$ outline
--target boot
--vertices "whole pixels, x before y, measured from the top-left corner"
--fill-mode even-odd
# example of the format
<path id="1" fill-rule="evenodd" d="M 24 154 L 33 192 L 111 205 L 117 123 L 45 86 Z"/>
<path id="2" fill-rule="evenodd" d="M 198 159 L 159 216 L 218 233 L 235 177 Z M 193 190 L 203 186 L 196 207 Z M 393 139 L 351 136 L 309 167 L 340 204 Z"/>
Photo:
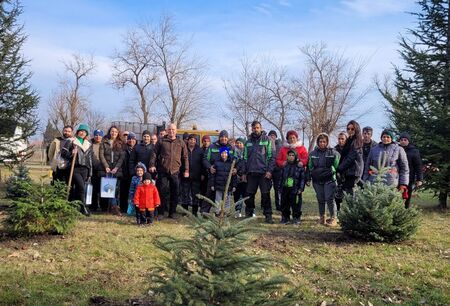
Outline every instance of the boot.
<path id="1" fill-rule="evenodd" d="M 80 211 L 83 215 L 88 216 L 90 216 L 90 213 L 87 207 L 84 203 L 81 203 L 80 206 Z"/>
<path id="2" fill-rule="evenodd" d="M 122 215 L 118 206 L 116 205 L 112 205 L 111 208 L 111 213 L 114 215 L 120 216 Z"/>
<path id="3" fill-rule="evenodd" d="M 326 225 L 325 216 L 323 215 L 321 215 L 320 218 L 317 223 L 321 225 Z"/>
<path id="4" fill-rule="evenodd" d="M 326 225 L 330 227 L 336 227 L 337 225 L 337 221 L 335 217 L 331 217 L 327 222 Z"/>
<path id="5" fill-rule="evenodd" d="M 272 216 L 273 215 L 266 215 L 265 219 L 265 223 L 271 224 L 275 224 L 274 223 Z"/>

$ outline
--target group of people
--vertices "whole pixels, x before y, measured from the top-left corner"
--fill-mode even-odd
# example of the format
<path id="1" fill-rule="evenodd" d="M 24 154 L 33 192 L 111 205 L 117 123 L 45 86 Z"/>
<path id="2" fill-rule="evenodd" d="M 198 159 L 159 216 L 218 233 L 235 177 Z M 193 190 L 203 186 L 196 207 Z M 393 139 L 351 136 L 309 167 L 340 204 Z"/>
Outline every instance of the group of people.
<path id="1" fill-rule="evenodd" d="M 374 181 L 382 167 L 388 170 L 383 172 L 383 183 L 397 187 L 402 192 L 405 199 L 405 206 L 409 208 L 412 190 L 422 184 L 422 166 L 419 152 L 410 142 L 410 136 L 406 133 L 401 134 L 398 144 L 391 130 L 383 130 L 380 144 L 372 140 L 373 129 L 367 126 L 361 130 L 359 123 L 353 120 L 346 125 L 346 131 L 338 134 L 338 144 L 334 147 L 330 147 L 330 137 L 323 133 L 317 137 L 315 149 L 308 153 L 295 130 L 288 131 L 284 140 L 278 139 L 276 131 L 264 132 L 260 122 L 254 121 L 251 125 L 252 133 L 246 138 L 230 139 L 227 130 L 221 131 L 217 141 L 212 143 L 209 136 L 202 136 L 201 144 L 197 143 L 198 135 L 192 134 L 177 138 L 177 127 L 171 123 L 159 136 L 144 130 L 140 144 L 134 132 L 121 132 L 117 126 L 110 127 L 106 134 L 101 130 L 96 130 L 92 134 L 88 125 L 80 124 L 74 134 L 72 126 L 65 126 L 61 137 L 56 138 L 49 147 L 48 156 L 53 172 L 53 179 L 71 183 L 69 199 L 86 202 L 86 183 L 91 183 L 93 187 L 91 211 L 99 209 L 117 214 L 134 213 L 138 224 L 152 223 L 154 218 L 176 218 L 177 205 L 190 209 L 194 215 L 210 213 L 212 206 L 208 201 L 199 199 L 198 193 L 218 204 L 222 199 L 226 210 L 231 206 L 230 199 L 235 200 L 235 218 L 255 216 L 255 194 L 260 190 L 262 210 L 266 223 L 274 223 L 270 191 L 274 189 L 275 208 L 281 212 L 281 224 L 300 224 L 302 212 L 302 192 L 311 181 L 316 194 L 319 208 L 319 224 L 337 226 L 337 216 L 344 194 L 352 194 L 355 187 L 365 181 Z M 116 182 L 115 196 L 110 199 L 99 196 L 102 177 L 114 177 Z M 213 212 L 217 215 L 223 212 L 218 205 Z M 230 178 L 228 195 L 225 187 Z M 328 205 L 329 218 L 325 217 Z"/>

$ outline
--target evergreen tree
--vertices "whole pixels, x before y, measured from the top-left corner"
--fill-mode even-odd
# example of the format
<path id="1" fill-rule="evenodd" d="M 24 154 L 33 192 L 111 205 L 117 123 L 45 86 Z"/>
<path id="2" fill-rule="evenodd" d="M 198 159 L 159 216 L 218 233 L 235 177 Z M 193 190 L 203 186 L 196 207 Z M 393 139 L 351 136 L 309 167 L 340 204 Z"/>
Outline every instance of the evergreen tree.
<path id="1" fill-rule="evenodd" d="M 29 195 L 29 188 L 31 185 L 31 179 L 29 175 L 29 170 L 23 162 L 21 162 L 16 167 L 12 169 L 12 175 L 7 179 L 6 184 L 6 197 L 11 199 L 15 199 Z"/>
<path id="2" fill-rule="evenodd" d="M 413 143 L 419 148 L 424 159 L 436 171 L 430 171 L 426 178 L 425 186 L 439 194 L 439 203 L 442 208 L 447 208 L 447 200 L 450 189 L 450 144 L 449 140 L 450 130 L 450 38 L 449 15 L 449 0 L 422 0 L 418 2 L 421 12 L 411 14 L 417 17 L 417 28 L 408 30 L 408 35 L 401 38 L 400 44 L 401 48 L 400 53 L 405 63 L 405 68 L 395 67 L 395 82 L 396 92 L 392 93 L 388 90 L 379 88 L 381 93 L 391 106 L 389 112 L 393 126 L 399 132 L 407 132 L 411 134 Z"/>
<path id="3" fill-rule="evenodd" d="M 0 153 L 0 159 L 15 159 L 14 148 L 11 146 L 14 141 L 25 140 L 35 134 L 38 124 L 38 120 L 35 112 L 38 105 L 39 99 L 36 91 L 31 88 L 30 84 L 31 72 L 27 71 L 28 62 L 20 53 L 26 37 L 23 33 L 23 26 L 18 23 L 18 18 L 22 12 L 22 8 L 18 1 L 2 0 L 0 2 Z M 21 127 L 22 135 L 18 136 L 11 140 L 16 126 Z"/>

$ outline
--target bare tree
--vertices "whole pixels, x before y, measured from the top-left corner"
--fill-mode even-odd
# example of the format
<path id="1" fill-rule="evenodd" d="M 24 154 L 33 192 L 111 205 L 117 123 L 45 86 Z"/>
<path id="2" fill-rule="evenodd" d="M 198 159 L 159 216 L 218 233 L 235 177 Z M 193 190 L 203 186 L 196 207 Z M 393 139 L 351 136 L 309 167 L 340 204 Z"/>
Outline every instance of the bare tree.
<path id="1" fill-rule="evenodd" d="M 124 38 L 125 49 L 122 53 L 117 51 L 113 58 L 113 68 L 112 85 L 118 89 L 122 89 L 128 86 L 132 87 L 137 91 L 138 99 L 139 111 L 132 105 L 128 105 L 123 109 L 132 114 L 132 116 L 138 118 L 141 123 L 149 124 L 150 108 L 159 96 L 154 92 L 150 95 L 151 86 L 157 81 L 157 68 L 153 51 L 146 43 L 143 36 L 136 31 L 129 31 Z"/>
<path id="2" fill-rule="evenodd" d="M 91 109 L 86 112 L 86 113 L 84 117 L 86 122 L 91 129 L 91 130 L 98 129 L 106 129 L 107 127 L 107 120 L 105 115 L 103 112 Z"/>
<path id="3" fill-rule="evenodd" d="M 330 134 L 339 126 L 340 122 L 364 97 L 368 91 L 358 92 L 358 82 L 365 66 L 365 62 L 347 58 L 341 53 L 337 52 L 331 53 L 327 51 L 325 43 L 304 46 L 301 51 L 306 57 L 306 69 L 302 75 L 294 80 L 297 109 L 299 113 L 302 123 L 306 126 L 306 130 L 309 140 L 309 150 L 312 150 L 314 146 L 314 140 L 320 133 L 324 132 Z"/>
<path id="4" fill-rule="evenodd" d="M 64 62 L 65 74 L 61 79 L 58 87 L 54 92 L 48 104 L 49 110 L 49 117 L 54 126 L 60 129 L 65 125 L 70 125 L 74 126 L 78 124 L 83 120 L 88 108 L 86 98 L 82 93 L 82 88 L 86 86 L 85 80 L 95 68 L 92 56 L 88 57 L 83 57 L 79 55 L 72 55 L 72 61 Z"/>
<path id="5" fill-rule="evenodd" d="M 201 62 L 198 58 L 189 54 L 189 44 L 180 41 L 179 37 L 175 31 L 172 18 L 164 15 L 158 24 L 152 26 L 148 24 L 141 27 L 145 34 L 147 47 L 152 52 L 161 80 L 160 84 L 164 94 L 159 97 L 162 104 L 169 122 L 175 122 L 177 126 L 181 126 L 194 120 L 200 115 L 205 108 L 206 98 L 206 83 L 205 64 Z"/>
<path id="6" fill-rule="evenodd" d="M 259 119 L 259 115 L 249 105 L 260 105 L 259 100 L 260 97 L 255 80 L 255 75 L 254 66 L 248 58 L 244 57 L 241 61 L 241 71 L 235 78 L 224 82 L 224 87 L 228 97 L 228 101 L 227 106 L 228 112 L 224 112 L 227 118 L 233 120 L 234 124 L 240 134 L 244 135 L 250 135 L 250 124 L 254 119 Z"/>

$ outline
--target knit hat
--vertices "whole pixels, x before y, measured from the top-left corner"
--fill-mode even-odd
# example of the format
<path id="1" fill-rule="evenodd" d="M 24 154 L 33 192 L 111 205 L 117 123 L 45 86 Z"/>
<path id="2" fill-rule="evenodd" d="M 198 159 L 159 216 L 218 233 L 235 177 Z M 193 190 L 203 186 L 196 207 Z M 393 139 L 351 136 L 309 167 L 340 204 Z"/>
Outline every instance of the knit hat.
<path id="1" fill-rule="evenodd" d="M 139 168 L 143 169 L 145 174 L 146 171 L 147 173 L 147 169 L 144 163 L 140 162 L 139 161 L 135 167 L 135 171 L 136 170 Z"/>
<path id="2" fill-rule="evenodd" d="M 145 172 L 143 176 L 143 180 L 152 180 L 152 177 L 150 173 L 149 172 Z"/>
<path id="3" fill-rule="evenodd" d="M 104 134 L 103 130 L 98 129 L 94 131 L 93 134 L 95 136 L 99 136 L 103 137 L 104 135 Z"/>
<path id="4" fill-rule="evenodd" d="M 208 140 L 211 141 L 211 139 L 209 135 L 204 135 L 202 138 L 202 143 L 204 140 Z"/>
<path id="5" fill-rule="evenodd" d="M 270 136 L 275 135 L 273 136 L 277 137 L 277 135 L 276 131 L 272 130 L 270 132 L 269 130 L 268 136 Z"/>
<path id="6" fill-rule="evenodd" d="M 410 141 L 410 137 L 409 133 L 405 132 L 404 132 L 400 134 L 399 139 L 405 138 L 409 141 Z"/>
<path id="7" fill-rule="evenodd" d="M 77 131 L 77 132 L 83 130 L 86 132 L 86 133 L 88 137 L 90 130 L 90 128 L 87 124 L 81 123 L 78 128 Z"/>
<path id="8" fill-rule="evenodd" d="M 187 137 L 188 140 L 193 138 L 196 139 L 197 139 L 197 135 L 195 134 L 189 134 L 188 139 Z"/>
<path id="9" fill-rule="evenodd" d="M 290 153 L 293 153 L 295 157 L 295 161 L 296 159 L 297 161 L 298 155 L 295 149 L 289 149 L 287 153 L 287 157 Z"/>
<path id="10" fill-rule="evenodd" d="M 223 148 L 222 146 L 219 150 L 219 152 L 220 156 L 223 152 L 226 152 L 228 156 L 230 155 L 229 150 L 225 145 Z"/>
<path id="11" fill-rule="evenodd" d="M 145 129 L 142 133 L 142 137 L 145 135 L 149 135 L 150 136 L 151 135 L 150 131 L 146 130 Z"/>
<path id="12" fill-rule="evenodd" d="M 227 131 L 226 130 L 222 130 L 219 134 L 219 138 L 223 137 L 227 137 L 228 139 L 228 135 L 229 136 Z"/>
<path id="13" fill-rule="evenodd" d="M 298 134 L 297 132 L 293 130 L 289 130 L 286 135 L 286 140 L 291 136 L 293 135 L 294 136 L 298 139 Z"/>
<path id="14" fill-rule="evenodd" d="M 132 132 L 129 132 L 128 137 L 127 135 L 127 140 L 136 139 L 136 134 Z"/>
<path id="15" fill-rule="evenodd" d="M 392 130 L 386 129 L 381 133 L 381 137 L 382 139 L 383 135 L 387 135 L 391 137 L 392 140 L 394 140 L 394 132 Z"/>
<path id="16" fill-rule="evenodd" d="M 189 138 L 189 134 L 190 133 L 186 132 L 184 133 L 182 138 L 184 139 L 182 140 L 187 140 Z"/>
<path id="17" fill-rule="evenodd" d="M 245 139 L 241 137 L 240 137 L 236 139 L 236 142 L 240 142 L 245 144 Z"/>

